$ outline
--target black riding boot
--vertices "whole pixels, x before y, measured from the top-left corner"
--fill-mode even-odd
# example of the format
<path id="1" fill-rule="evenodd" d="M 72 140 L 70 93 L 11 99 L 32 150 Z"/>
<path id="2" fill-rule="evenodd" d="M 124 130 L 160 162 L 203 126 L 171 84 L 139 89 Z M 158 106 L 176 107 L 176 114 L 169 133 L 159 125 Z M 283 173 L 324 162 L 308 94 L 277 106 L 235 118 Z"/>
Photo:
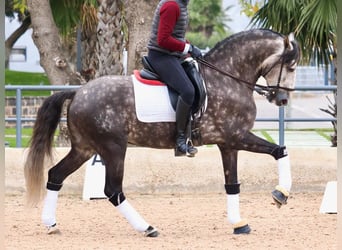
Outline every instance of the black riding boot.
<path id="1" fill-rule="evenodd" d="M 197 153 L 197 149 L 192 146 L 192 144 L 187 142 L 188 137 L 187 135 L 188 131 L 188 127 L 190 116 L 191 106 L 187 105 L 182 99 L 180 96 L 178 99 L 176 110 L 176 139 L 175 156 L 182 156 L 186 155 L 190 157 L 195 157 L 193 156 Z"/>

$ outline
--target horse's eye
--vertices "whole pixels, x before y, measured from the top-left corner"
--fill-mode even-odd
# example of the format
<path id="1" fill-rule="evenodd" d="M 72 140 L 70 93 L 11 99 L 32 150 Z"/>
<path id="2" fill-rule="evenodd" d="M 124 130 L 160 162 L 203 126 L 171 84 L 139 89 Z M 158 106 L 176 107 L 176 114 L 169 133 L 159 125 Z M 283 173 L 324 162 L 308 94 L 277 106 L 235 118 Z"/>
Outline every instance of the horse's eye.
<path id="1" fill-rule="evenodd" d="M 294 72 L 296 68 L 297 64 L 297 62 L 293 61 L 292 62 L 292 63 L 287 65 L 287 70 L 290 72 Z"/>
<path id="2" fill-rule="evenodd" d="M 294 63 L 292 64 L 291 64 L 287 66 L 287 70 L 290 72 L 294 72 L 296 70 L 297 64 L 298 63 Z"/>
<path id="3" fill-rule="evenodd" d="M 294 72 L 296 68 L 294 67 L 289 67 L 286 69 L 290 72 Z"/>

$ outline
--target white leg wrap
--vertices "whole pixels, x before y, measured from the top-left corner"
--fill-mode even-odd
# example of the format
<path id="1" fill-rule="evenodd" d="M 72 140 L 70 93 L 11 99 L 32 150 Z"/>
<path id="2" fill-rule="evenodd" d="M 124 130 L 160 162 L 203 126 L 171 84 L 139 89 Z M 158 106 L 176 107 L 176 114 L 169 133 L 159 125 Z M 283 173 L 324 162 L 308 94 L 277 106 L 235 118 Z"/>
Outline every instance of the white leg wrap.
<path id="1" fill-rule="evenodd" d="M 289 156 L 285 156 L 285 157 L 278 159 L 278 166 L 279 182 L 279 186 L 286 189 L 289 193 L 292 185 L 291 170 Z"/>
<path id="2" fill-rule="evenodd" d="M 239 206 L 239 194 L 227 194 L 227 212 L 228 220 L 231 224 L 235 224 L 241 221 Z"/>
<path id="3" fill-rule="evenodd" d="M 53 225 L 56 224 L 56 211 L 58 196 L 58 191 L 55 191 L 47 190 L 47 193 L 45 198 L 44 203 L 42 214 L 42 221 L 44 224 L 44 225 L 48 227 Z"/>
<path id="4" fill-rule="evenodd" d="M 120 212 L 128 221 L 134 229 L 140 232 L 145 232 L 149 225 L 140 215 L 131 205 L 127 200 L 124 200 L 122 203 L 117 206 L 117 208 Z"/>

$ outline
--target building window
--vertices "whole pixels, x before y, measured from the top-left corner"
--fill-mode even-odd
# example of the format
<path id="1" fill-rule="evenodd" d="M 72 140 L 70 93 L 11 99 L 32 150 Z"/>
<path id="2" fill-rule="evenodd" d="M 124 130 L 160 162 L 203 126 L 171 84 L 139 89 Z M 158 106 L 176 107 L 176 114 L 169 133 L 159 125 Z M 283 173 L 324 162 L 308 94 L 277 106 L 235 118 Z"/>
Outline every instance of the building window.
<path id="1" fill-rule="evenodd" d="M 27 60 L 27 50 L 25 46 L 24 46 L 13 47 L 11 51 L 9 60 L 12 62 L 26 62 Z"/>

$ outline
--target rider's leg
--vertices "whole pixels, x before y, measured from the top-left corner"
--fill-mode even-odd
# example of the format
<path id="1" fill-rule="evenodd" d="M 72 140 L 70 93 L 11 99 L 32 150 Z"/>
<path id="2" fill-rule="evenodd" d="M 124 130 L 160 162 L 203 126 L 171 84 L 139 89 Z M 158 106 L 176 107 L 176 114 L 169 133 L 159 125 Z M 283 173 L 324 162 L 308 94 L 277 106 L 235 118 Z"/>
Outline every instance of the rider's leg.
<path id="1" fill-rule="evenodd" d="M 188 125 L 190 120 L 190 116 L 191 106 L 184 102 L 181 96 L 178 99 L 176 110 L 176 139 L 175 156 L 181 156 L 186 154 L 189 156 L 193 156 L 197 153 L 197 149 L 187 143 L 188 131 Z"/>
<path id="2" fill-rule="evenodd" d="M 197 153 L 197 149 L 192 146 L 193 145 L 187 143 L 190 131 L 186 128 L 189 123 L 191 114 L 191 107 L 193 103 L 195 95 L 195 90 L 191 81 L 188 77 L 181 64 L 180 58 L 160 52 L 150 50 L 148 56 L 149 61 L 154 69 L 158 74 L 162 80 L 178 93 L 179 93 L 179 97 L 176 109 L 176 142 L 175 155 L 178 156 L 184 155 L 193 156 Z"/>

